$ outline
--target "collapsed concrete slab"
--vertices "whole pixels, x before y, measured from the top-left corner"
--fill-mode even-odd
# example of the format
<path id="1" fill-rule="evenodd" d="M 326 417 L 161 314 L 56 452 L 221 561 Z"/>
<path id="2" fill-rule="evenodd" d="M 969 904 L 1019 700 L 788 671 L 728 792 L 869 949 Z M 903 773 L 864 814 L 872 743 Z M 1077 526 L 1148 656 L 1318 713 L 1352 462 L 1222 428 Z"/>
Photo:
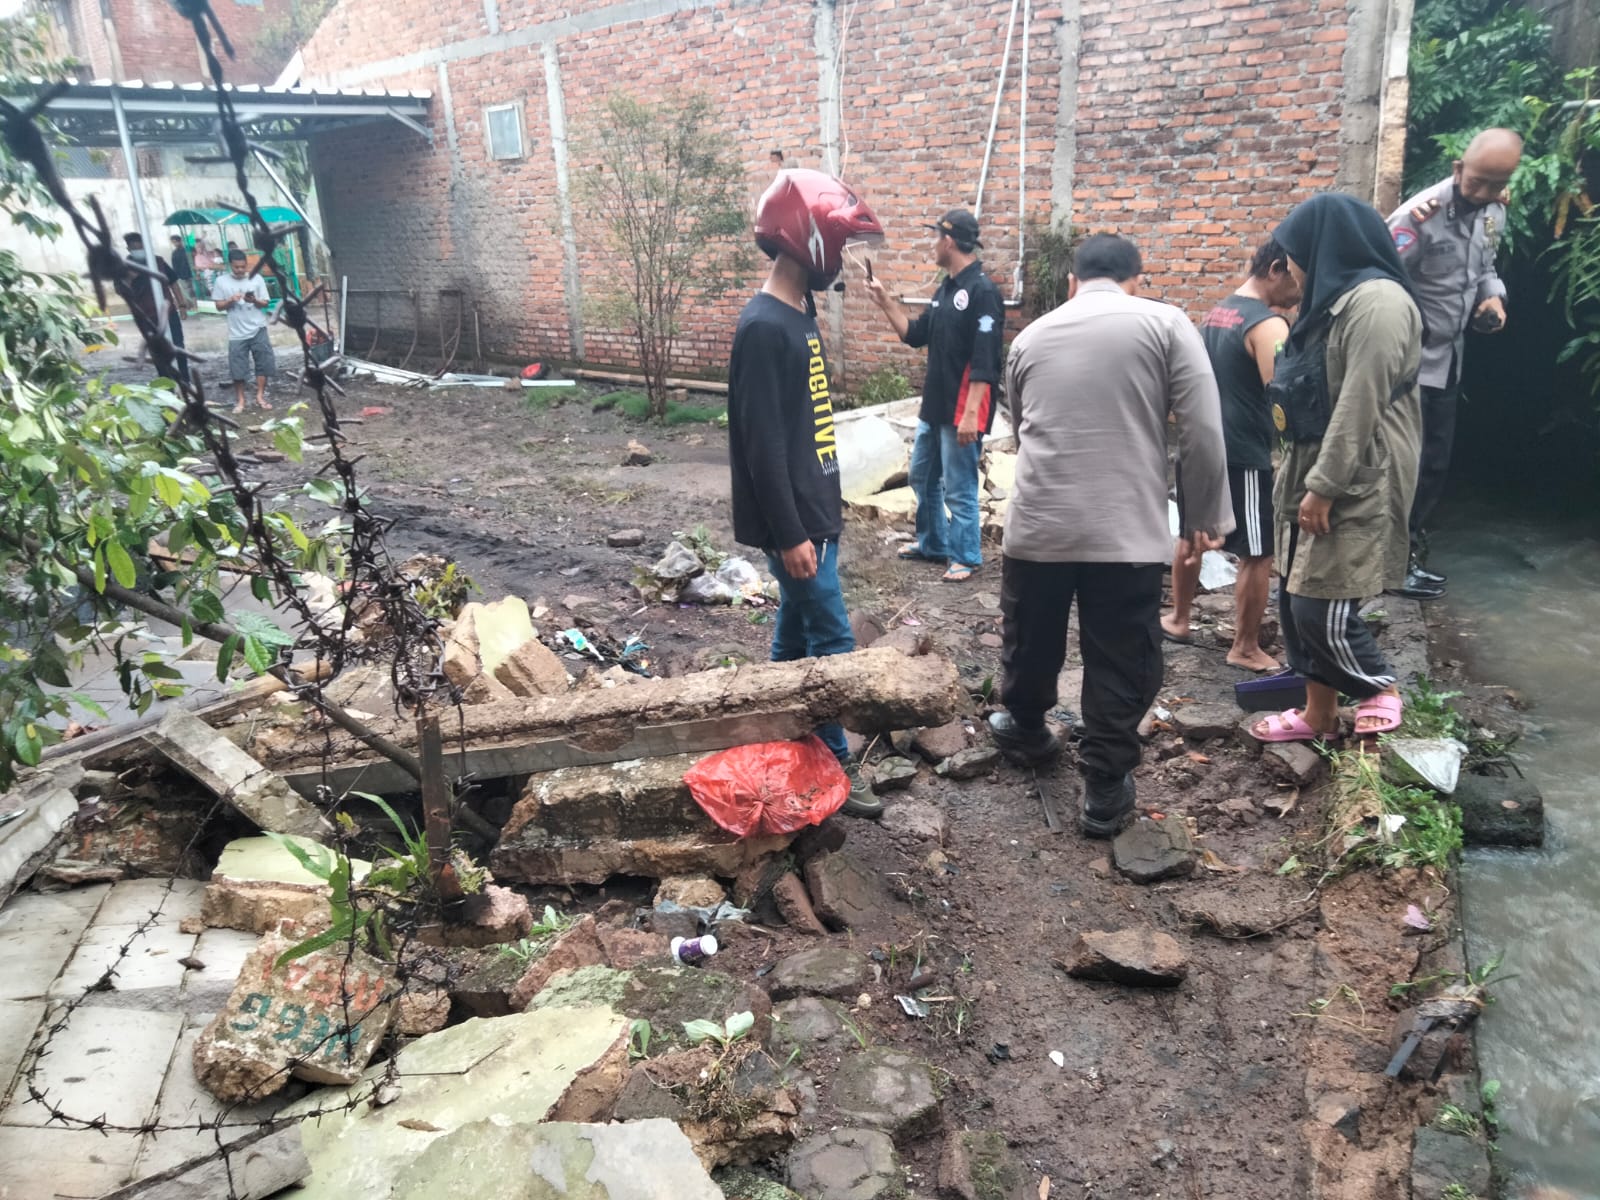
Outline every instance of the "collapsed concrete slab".
<path id="1" fill-rule="evenodd" d="M 201 917 L 205 926 L 262 934 L 275 930 L 281 921 L 291 921 L 308 931 L 328 925 L 330 888 L 273 838 L 263 836 L 233 840 L 224 848 L 202 900 Z M 370 863 L 351 858 L 352 882 L 359 883 L 370 871 Z M 310 853 L 332 853 L 308 839 L 295 839 Z"/>
<path id="2" fill-rule="evenodd" d="M 954 664 L 934 656 L 909 658 L 886 646 L 847 654 L 785 663 L 744 664 L 675 678 L 642 679 L 628 687 L 473 706 L 464 712 L 464 731 L 451 730 L 446 747 L 452 768 L 485 779 L 636 759 L 717 750 L 743 744 L 800 737 L 820 722 L 837 720 L 857 729 L 915 728 L 947 722 L 966 701 Z M 327 777 L 323 774 L 322 745 L 274 729 L 259 736 L 255 748 L 262 762 L 308 796 L 324 781 L 336 791 L 352 787 L 379 792 L 414 789 L 411 777 L 346 734 L 335 732 Z M 373 728 L 407 749 L 415 749 L 416 729 L 411 720 L 383 714 L 373 720 Z"/>
<path id="3" fill-rule="evenodd" d="M 284 780 L 198 718 L 185 712 L 174 712 L 145 735 L 146 741 L 167 759 L 231 805 L 263 830 L 326 839 L 331 836 L 332 827 L 322 814 L 293 791 Z"/>
<path id="4" fill-rule="evenodd" d="M 791 840 L 787 836 L 741 839 L 720 829 L 710 833 L 634 839 L 613 839 L 555 838 L 529 826 L 515 839 L 503 842 L 491 853 L 490 864 L 497 878 L 526 883 L 599 884 L 617 875 L 652 877 L 700 872 L 731 878 L 767 855 L 783 850 Z"/>
<path id="5" fill-rule="evenodd" d="M 296 1194 L 299 1200 L 347 1200 L 351 1196 L 436 1197 L 459 1192 L 464 1180 L 473 1180 L 478 1195 L 525 1196 L 527 1190 L 493 1191 L 499 1180 L 520 1190 L 527 1181 L 541 1178 L 550 1160 L 528 1152 L 515 1169 L 499 1161 L 493 1170 L 486 1169 L 484 1155 L 499 1155 L 496 1146 L 523 1146 L 521 1132 L 551 1118 L 581 1073 L 621 1045 L 625 1050 L 629 1022 L 612 1008 L 595 1005 L 557 1008 L 489 1019 L 474 1019 L 422 1038 L 398 1051 L 395 1064 L 399 1095 L 381 1107 L 362 1102 L 384 1077 L 388 1065 L 374 1067 L 351 1089 L 313 1094 L 285 1110 L 284 1117 L 304 1117 L 299 1126 L 313 1171 Z M 699 1166 L 682 1135 L 672 1162 Z M 642 1181 L 654 1177 L 647 1164 L 633 1163 L 631 1168 Z M 612 1190 L 612 1197 L 672 1194 Z M 443 1176 L 433 1172 L 451 1163 Z M 470 1150 L 470 1162 L 458 1157 Z"/>

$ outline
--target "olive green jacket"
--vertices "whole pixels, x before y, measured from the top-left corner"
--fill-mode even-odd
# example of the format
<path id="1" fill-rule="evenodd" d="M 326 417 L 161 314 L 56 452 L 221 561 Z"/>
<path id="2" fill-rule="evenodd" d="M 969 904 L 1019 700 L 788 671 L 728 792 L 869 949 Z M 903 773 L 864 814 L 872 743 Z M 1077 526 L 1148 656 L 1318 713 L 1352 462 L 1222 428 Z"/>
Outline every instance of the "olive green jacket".
<path id="1" fill-rule="evenodd" d="M 1318 599 L 1356 599 L 1374 596 L 1404 581 L 1409 550 L 1408 518 L 1416 487 L 1421 440 L 1420 394 L 1417 380 L 1421 351 L 1421 320 L 1415 304 L 1401 286 L 1384 278 L 1360 283 L 1332 305 L 1326 365 L 1333 411 L 1322 441 L 1289 444 L 1275 477 L 1274 502 L 1277 524 L 1277 565 L 1290 593 Z M 1298 506 L 1308 490 L 1333 501 L 1328 535 L 1311 535 L 1298 528 Z"/>

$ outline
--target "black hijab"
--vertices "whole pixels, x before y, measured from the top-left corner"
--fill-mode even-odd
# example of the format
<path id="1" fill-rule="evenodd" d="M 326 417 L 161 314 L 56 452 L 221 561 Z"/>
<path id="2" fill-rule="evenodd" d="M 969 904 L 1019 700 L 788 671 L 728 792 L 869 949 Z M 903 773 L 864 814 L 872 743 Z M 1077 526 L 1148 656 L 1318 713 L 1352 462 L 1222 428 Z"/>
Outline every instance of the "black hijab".
<path id="1" fill-rule="evenodd" d="M 1359 284 L 1374 279 L 1390 279 L 1412 294 L 1411 283 L 1395 249 L 1387 226 L 1375 209 L 1347 194 L 1324 191 L 1297 205 L 1272 235 L 1305 274 L 1304 289 L 1298 317 L 1290 333 L 1289 347 L 1296 348 L 1328 321 L 1329 309 L 1341 296 Z"/>

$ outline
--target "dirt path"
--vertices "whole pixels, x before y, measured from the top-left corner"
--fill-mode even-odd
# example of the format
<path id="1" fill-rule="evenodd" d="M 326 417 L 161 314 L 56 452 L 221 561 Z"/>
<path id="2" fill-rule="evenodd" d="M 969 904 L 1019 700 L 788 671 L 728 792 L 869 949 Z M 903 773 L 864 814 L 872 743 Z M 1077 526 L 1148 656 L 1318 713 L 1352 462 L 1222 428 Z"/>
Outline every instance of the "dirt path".
<path id="1" fill-rule="evenodd" d="M 1194 825 L 1208 862 L 1190 879 L 1141 887 L 1111 868 L 1108 844 L 1082 839 L 1071 822 L 1078 786 L 1070 761 L 1033 776 L 1008 765 L 964 784 L 921 773 L 907 796 L 946 814 L 944 845 L 853 822 L 847 849 L 892 892 L 873 923 L 850 936 L 859 949 L 880 951 L 884 976 L 859 1015 L 863 1038 L 922 1054 L 948 1073 L 945 1127 L 1000 1130 L 1057 1197 L 1285 1199 L 1314 1194 L 1342 1200 L 1407 1196 L 1411 1131 L 1436 1101 L 1415 1085 L 1378 1087 L 1392 1013 L 1389 986 L 1412 977 L 1422 948 L 1399 919 L 1429 886 L 1420 876 L 1352 877 L 1318 898 L 1305 878 L 1275 874 L 1299 840 L 1319 830 L 1321 796 L 1308 788 L 1283 820 L 1262 804 L 1285 793 L 1233 734 L 1186 742 L 1169 730 L 1155 733 L 1137 775 L 1142 810 Z M 397 558 L 418 550 L 454 556 L 491 599 L 507 592 L 547 603 L 560 623 L 568 597 L 589 597 L 613 635 L 642 634 L 667 674 L 710 665 L 731 652 L 761 659 L 770 630 L 750 609 L 645 606 L 629 584 L 635 568 L 652 562 L 675 532 L 704 525 L 718 546 L 731 550 L 725 435 L 714 426 L 644 427 L 592 405 L 602 390 L 584 386 L 537 410 L 518 393 L 472 389 L 426 392 L 355 383 L 339 406 L 350 416 L 375 407 L 351 433 L 376 509 L 397 519 L 388 539 Z M 850 608 L 883 621 L 912 622 L 955 661 L 974 694 L 999 671 L 998 554 L 968 586 L 941 585 L 933 569 L 898 563 L 880 525 L 850 520 L 841 559 Z M 1159 993 L 1071 979 L 1055 965 L 1080 930 L 1156 928 L 1177 936 L 1192 964 L 1182 987 Z M 1225 640 L 1209 625 L 1189 648 L 1170 647 L 1161 705 L 1230 704 L 1238 672 L 1223 662 Z M 1174 909 L 1210 897 L 1277 929 L 1248 939 L 1197 932 Z M 925 1020 L 906 1018 L 893 1001 L 917 956 L 937 969 L 952 998 Z M 788 934 L 735 947 L 717 966 L 749 973 L 804 940 Z M 1362 1102 L 1358 1132 L 1337 1132 L 1314 1114 L 1324 1093 L 1354 1091 Z M 911 1195 L 934 1196 L 939 1137 L 910 1147 Z M 1359 999 L 1359 1016 L 1334 1028 L 1312 1005 L 1346 987 Z M 656 458 L 647 468 L 620 465 L 629 438 L 646 441 Z M 1047 830 L 1036 784 L 1068 815 L 1066 832 Z M 640 549 L 609 549 L 605 534 L 629 527 L 644 532 Z M 828 1060 L 806 1063 L 822 1087 L 817 1127 L 826 1129 Z M 265 464 L 260 472 L 279 485 L 304 477 L 293 464 Z"/>

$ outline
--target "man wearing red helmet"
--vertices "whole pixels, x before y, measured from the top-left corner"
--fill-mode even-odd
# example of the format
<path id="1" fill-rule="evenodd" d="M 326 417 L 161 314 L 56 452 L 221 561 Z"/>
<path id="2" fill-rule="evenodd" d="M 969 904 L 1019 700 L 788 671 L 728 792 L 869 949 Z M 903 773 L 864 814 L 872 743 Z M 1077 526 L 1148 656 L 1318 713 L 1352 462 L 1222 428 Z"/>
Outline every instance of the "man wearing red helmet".
<path id="1" fill-rule="evenodd" d="M 811 292 L 829 287 L 839 273 L 847 241 L 881 238 L 883 230 L 872 213 L 841 181 L 817 170 L 782 170 L 758 202 L 754 231 L 757 243 L 773 262 L 763 288 L 746 304 L 737 327 L 729 365 L 729 441 L 734 532 L 738 542 L 762 549 L 782 595 L 774 630 L 771 658 L 784 661 L 849 652 L 855 644 L 838 577 L 842 503 L 829 374 Z M 826 723 L 816 732 L 848 769 L 853 768 L 842 726 Z M 881 813 L 881 802 L 854 785 L 845 812 L 865 816 Z"/>

